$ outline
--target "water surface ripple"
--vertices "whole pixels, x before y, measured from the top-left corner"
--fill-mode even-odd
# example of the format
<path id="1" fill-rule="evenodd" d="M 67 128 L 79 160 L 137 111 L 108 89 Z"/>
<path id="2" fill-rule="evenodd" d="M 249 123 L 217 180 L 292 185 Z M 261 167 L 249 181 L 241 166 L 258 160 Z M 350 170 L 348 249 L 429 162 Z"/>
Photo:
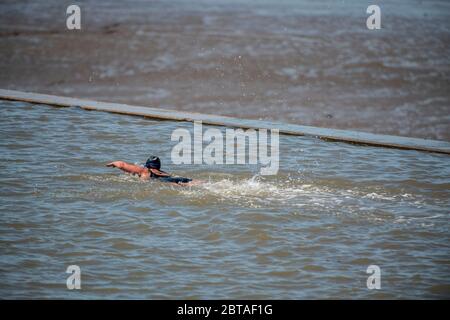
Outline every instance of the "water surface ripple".
<path id="1" fill-rule="evenodd" d="M 191 123 L 162 121 L 68 108 L 55 108 L 43 105 L 0 101 L 0 252 L 1 298 L 284 298 L 449 298 L 449 256 L 450 158 L 446 155 L 327 142 L 310 137 L 280 136 L 280 173 L 271 177 L 257 176 L 258 168 L 246 165 L 218 166 L 173 165 L 170 160 L 172 130 L 179 128 L 193 129 Z M 145 182 L 104 166 L 109 161 L 119 159 L 137 163 L 144 161 L 151 154 L 160 155 L 165 169 L 181 175 L 207 180 L 203 186 L 183 188 L 157 182 Z M 66 290 L 66 268 L 73 264 L 81 266 L 82 290 Z M 380 265 L 382 272 L 382 290 L 368 290 L 366 268 L 372 264 Z"/>

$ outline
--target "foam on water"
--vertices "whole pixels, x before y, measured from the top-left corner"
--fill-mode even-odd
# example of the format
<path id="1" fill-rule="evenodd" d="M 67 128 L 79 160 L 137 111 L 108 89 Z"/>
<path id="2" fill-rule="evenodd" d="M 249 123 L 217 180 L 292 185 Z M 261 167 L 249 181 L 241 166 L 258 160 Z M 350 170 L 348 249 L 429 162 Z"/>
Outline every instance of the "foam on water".
<path id="1" fill-rule="evenodd" d="M 420 220 L 442 218 L 441 214 L 435 215 L 431 213 L 425 216 L 421 212 L 419 217 L 413 217 L 398 216 L 388 212 L 380 212 L 380 205 L 394 208 L 398 206 L 410 208 L 420 209 L 427 205 L 422 197 L 408 193 L 394 193 L 380 190 L 376 188 L 356 186 L 350 189 L 343 189 L 322 183 L 316 184 L 306 183 L 300 176 L 295 179 L 291 175 L 272 178 L 256 175 L 250 178 L 240 176 L 223 178 L 224 175 L 206 174 L 208 178 L 202 184 L 195 186 L 180 186 L 166 183 L 155 180 L 144 181 L 134 176 L 123 174 L 115 175 L 83 175 L 76 177 L 65 177 L 72 181 L 91 181 L 96 185 L 86 191 L 78 193 L 77 197 L 101 201 L 127 198 L 140 201 L 156 197 L 165 196 L 176 198 L 182 198 L 191 203 L 213 204 L 218 203 L 243 209 L 247 208 L 272 208 L 277 211 L 281 206 L 285 209 L 301 212 L 312 207 L 321 209 L 317 214 L 345 215 L 354 219 L 367 220 L 388 223 L 407 223 L 420 222 Z M 76 194 L 71 189 L 67 194 L 59 192 L 55 197 L 72 197 Z M 421 227 L 433 227 L 432 223 Z"/>

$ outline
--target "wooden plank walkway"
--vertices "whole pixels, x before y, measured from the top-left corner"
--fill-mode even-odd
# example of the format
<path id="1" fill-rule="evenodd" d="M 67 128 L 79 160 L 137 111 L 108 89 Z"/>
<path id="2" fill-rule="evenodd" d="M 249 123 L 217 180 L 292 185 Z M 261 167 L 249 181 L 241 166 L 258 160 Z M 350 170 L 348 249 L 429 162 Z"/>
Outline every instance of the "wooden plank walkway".
<path id="1" fill-rule="evenodd" d="M 279 129 L 280 134 L 315 136 L 323 139 L 376 146 L 443 153 L 450 154 L 450 142 L 397 136 L 376 134 L 354 131 L 323 128 L 276 122 L 235 118 L 231 117 L 196 113 L 171 110 L 122 104 L 102 102 L 57 96 L 17 91 L 0 89 L 0 99 L 9 100 L 22 101 L 62 107 L 80 107 L 87 110 L 95 110 L 130 115 L 141 116 L 164 120 L 187 121 L 201 121 L 206 124 L 231 127 L 261 129 Z"/>

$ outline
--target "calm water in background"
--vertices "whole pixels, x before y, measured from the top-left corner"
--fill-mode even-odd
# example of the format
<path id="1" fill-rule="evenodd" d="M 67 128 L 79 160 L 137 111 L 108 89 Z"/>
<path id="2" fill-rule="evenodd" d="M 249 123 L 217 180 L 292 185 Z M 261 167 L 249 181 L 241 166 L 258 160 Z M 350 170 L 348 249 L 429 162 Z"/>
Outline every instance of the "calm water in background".
<path id="1" fill-rule="evenodd" d="M 192 129 L 192 123 L 160 121 L 66 108 L 1 101 L 0 108 L 0 298 L 378 298 L 449 298 L 450 254 L 449 250 L 450 158 L 446 155 L 327 142 L 310 137 L 280 136 L 281 151 L 279 175 L 270 177 L 257 177 L 257 168 L 244 165 L 213 166 L 173 165 L 170 160 L 172 130 L 179 128 Z M 109 161 L 119 159 L 137 163 L 144 161 L 151 154 L 160 155 L 166 170 L 182 175 L 207 180 L 204 186 L 185 188 L 157 182 L 141 182 L 136 178 L 104 166 Z M 379 265 L 382 271 L 382 291 L 369 291 L 366 287 L 366 268 L 371 264 Z M 79 264 L 82 274 L 82 289 L 77 291 L 66 290 L 66 267 Z"/>

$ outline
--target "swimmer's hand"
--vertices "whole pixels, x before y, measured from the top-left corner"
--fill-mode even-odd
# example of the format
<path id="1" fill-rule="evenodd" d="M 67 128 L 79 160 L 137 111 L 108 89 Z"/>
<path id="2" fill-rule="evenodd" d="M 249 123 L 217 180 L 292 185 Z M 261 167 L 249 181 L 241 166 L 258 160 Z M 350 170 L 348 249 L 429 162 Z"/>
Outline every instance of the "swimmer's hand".
<path id="1" fill-rule="evenodd" d="M 120 166 L 119 162 L 121 161 L 113 161 L 115 162 L 111 162 L 107 164 L 106 163 L 106 167 L 120 167 Z"/>

